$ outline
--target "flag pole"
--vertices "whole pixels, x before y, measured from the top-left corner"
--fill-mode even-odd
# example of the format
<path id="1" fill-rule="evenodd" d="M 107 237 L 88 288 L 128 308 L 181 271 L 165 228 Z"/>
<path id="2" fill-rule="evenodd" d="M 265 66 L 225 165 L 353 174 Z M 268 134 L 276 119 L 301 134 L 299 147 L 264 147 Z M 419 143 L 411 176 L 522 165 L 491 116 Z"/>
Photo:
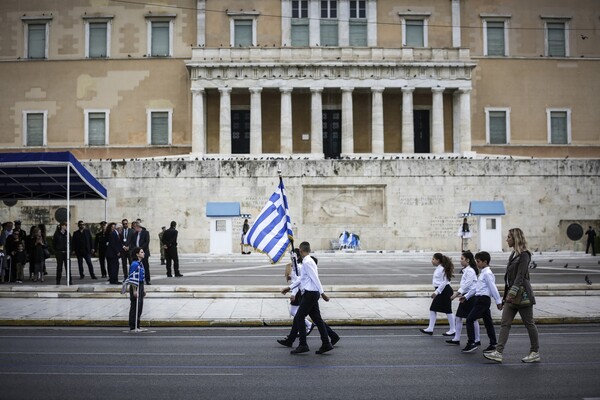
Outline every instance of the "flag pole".
<path id="1" fill-rule="evenodd" d="M 136 289 L 137 293 L 136 304 L 135 325 L 135 331 L 139 330 L 138 329 L 139 310 L 140 292 L 140 280 L 139 269 L 140 265 L 138 264 L 137 272 L 138 274 L 138 284 Z M 139 260 L 138 258 L 138 262 L 139 264 Z"/>
<path id="2" fill-rule="evenodd" d="M 290 254 L 292 266 L 297 277 L 298 276 L 299 277 L 297 261 L 296 254 L 294 251 L 294 242 L 293 238 L 294 237 L 290 238 L 291 246 Z M 281 169 L 277 169 L 279 170 L 277 171 L 279 176 L 280 186 L 283 186 L 282 176 L 282 172 Z"/>

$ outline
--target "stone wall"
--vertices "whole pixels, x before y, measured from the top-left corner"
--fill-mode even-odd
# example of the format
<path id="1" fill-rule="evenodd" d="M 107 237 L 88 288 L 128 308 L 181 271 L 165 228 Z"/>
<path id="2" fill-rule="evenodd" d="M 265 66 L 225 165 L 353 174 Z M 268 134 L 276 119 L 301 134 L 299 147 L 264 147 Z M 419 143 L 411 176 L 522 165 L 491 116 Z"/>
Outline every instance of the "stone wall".
<path id="1" fill-rule="evenodd" d="M 141 218 L 151 233 L 153 254 L 158 251 L 158 232 L 172 220 L 178 221 L 180 252 L 206 253 L 209 249 L 209 227 L 205 212 L 206 202 L 240 202 L 242 212 L 256 217 L 278 184 L 277 170 L 281 169 L 288 196 L 291 217 L 297 241 L 309 240 L 316 250 L 328 249 L 332 240 L 345 230 L 359 234 L 362 248 L 368 250 L 460 250 L 460 242 L 456 233 L 462 221 L 457 214 L 468 211 L 470 200 L 504 200 L 507 214 L 502 221 L 503 229 L 520 226 L 526 234 L 531 248 L 572 250 L 574 245 L 562 230 L 573 220 L 598 225 L 600 218 L 600 160 L 542 159 L 523 160 L 503 159 L 463 159 L 459 158 L 425 159 L 416 156 L 412 159 L 342 160 L 276 159 L 268 160 L 214 160 L 206 159 L 94 161 L 83 163 L 108 188 L 109 198 L 106 207 L 108 221 Z M 0 207 L 0 220 L 22 218 L 25 230 L 32 223 L 27 216 L 36 215 L 53 225 L 54 212 L 61 202 L 22 201 L 10 208 Z M 104 201 L 72 201 L 71 216 L 73 222 L 82 219 L 90 223 L 105 219 Z M 234 220 L 233 250 L 237 253 L 242 220 Z M 476 242 L 478 233 L 475 218 L 470 218 Z"/>

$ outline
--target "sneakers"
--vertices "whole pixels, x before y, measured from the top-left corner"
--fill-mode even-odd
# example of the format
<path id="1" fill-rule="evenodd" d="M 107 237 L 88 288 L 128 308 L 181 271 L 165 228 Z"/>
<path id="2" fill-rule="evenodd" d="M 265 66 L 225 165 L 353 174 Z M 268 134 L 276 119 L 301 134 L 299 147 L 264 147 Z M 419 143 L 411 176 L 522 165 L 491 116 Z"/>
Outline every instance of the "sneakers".
<path id="1" fill-rule="evenodd" d="M 476 341 L 475 344 L 477 346 L 481 346 L 481 342 L 480 341 Z"/>
<path id="2" fill-rule="evenodd" d="M 299 345 L 298 347 L 290 352 L 290 354 L 298 354 L 305 353 L 310 351 L 309 347 L 306 345 Z"/>
<path id="3" fill-rule="evenodd" d="M 530 352 L 528 356 L 524 357 L 521 361 L 525 363 L 531 363 L 540 362 L 541 359 L 539 353 L 537 352 Z"/>
<path id="4" fill-rule="evenodd" d="M 292 341 L 291 341 L 287 338 L 283 339 L 278 339 L 277 342 L 282 345 L 286 347 L 292 347 L 293 343 Z"/>
<path id="5" fill-rule="evenodd" d="M 484 351 L 483 349 L 483 353 L 490 353 L 496 350 L 496 346 L 490 344 Z"/>
<path id="6" fill-rule="evenodd" d="M 433 333 L 434 332 L 427 331 L 424 329 L 419 329 L 419 331 L 423 333 L 431 336 Z"/>
<path id="7" fill-rule="evenodd" d="M 450 345 L 460 345 L 460 341 L 459 340 L 457 341 L 450 339 L 452 340 L 446 340 L 446 343 Z"/>
<path id="8" fill-rule="evenodd" d="M 502 353 L 501 353 L 496 350 L 493 351 L 489 353 L 483 353 L 483 355 L 486 359 L 494 361 L 500 363 L 502 363 L 503 359 L 503 357 Z"/>
<path id="9" fill-rule="evenodd" d="M 467 343 L 467 344 L 462 350 L 463 353 L 471 353 L 477 349 L 479 347 L 474 343 Z"/>

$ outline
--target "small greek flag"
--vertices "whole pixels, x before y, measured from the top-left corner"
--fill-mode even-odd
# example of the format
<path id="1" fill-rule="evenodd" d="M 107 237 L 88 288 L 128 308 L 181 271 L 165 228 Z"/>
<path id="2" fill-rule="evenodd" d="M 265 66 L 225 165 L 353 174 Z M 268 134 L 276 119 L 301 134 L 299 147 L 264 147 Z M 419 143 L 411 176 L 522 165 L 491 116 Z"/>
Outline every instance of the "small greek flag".
<path id="1" fill-rule="evenodd" d="M 287 198 L 285 192 L 283 181 L 280 177 L 280 182 L 278 187 L 260 213 L 244 239 L 244 244 L 250 245 L 256 250 L 264 253 L 268 255 L 272 263 L 277 263 L 285 253 L 293 240 L 293 234 L 289 215 Z"/>

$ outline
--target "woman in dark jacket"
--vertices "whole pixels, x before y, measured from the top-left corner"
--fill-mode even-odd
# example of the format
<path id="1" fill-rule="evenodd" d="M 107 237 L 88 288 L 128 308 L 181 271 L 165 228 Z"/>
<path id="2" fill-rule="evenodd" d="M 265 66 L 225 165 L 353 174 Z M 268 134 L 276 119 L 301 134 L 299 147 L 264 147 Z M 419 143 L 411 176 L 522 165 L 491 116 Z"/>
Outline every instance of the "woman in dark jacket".
<path id="1" fill-rule="evenodd" d="M 531 363 L 540 362 L 538 332 L 533 316 L 533 307 L 535 300 L 529 277 L 529 266 L 531 259 L 531 254 L 527 248 L 527 242 L 521 229 L 514 228 L 509 230 L 506 241 L 509 247 L 513 247 L 513 251 L 510 255 L 504 279 L 505 283 L 501 324 L 498 343 L 495 351 L 491 353 L 484 353 L 484 357 L 497 362 L 502 362 L 502 354 L 507 341 L 513 320 L 518 312 L 522 319 L 523 323 L 527 329 L 530 341 L 530 352 L 526 357 L 522 358 L 522 362 Z"/>

